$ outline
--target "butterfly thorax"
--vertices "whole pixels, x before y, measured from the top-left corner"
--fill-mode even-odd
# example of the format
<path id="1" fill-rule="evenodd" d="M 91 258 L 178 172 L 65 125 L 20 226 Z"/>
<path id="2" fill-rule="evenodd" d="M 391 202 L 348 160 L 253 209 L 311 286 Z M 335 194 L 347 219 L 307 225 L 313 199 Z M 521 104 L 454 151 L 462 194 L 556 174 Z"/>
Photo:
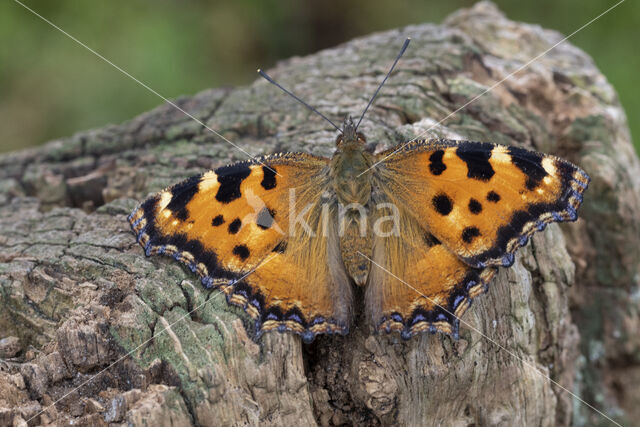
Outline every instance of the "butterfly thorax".
<path id="1" fill-rule="evenodd" d="M 374 161 L 373 155 L 365 150 L 363 134 L 356 134 L 346 122 L 345 130 L 350 130 L 338 137 L 336 151 L 331 161 L 331 176 L 334 190 L 338 203 L 337 216 L 341 255 L 348 273 L 358 285 L 364 285 L 368 276 L 369 264 L 367 257 L 371 257 L 372 251 L 372 242 L 371 225 L 369 219 L 371 208 L 370 204 L 372 188 L 372 172 L 370 168 Z"/>

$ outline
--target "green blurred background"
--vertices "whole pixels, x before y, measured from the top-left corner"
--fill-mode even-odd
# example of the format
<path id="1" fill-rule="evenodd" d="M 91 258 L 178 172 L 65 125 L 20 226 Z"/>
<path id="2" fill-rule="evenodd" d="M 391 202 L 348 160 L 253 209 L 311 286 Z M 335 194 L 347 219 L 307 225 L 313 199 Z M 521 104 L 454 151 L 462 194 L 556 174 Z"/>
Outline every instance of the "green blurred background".
<path id="1" fill-rule="evenodd" d="M 222 0 L 209 2 L 201 0 L 117 0 L 106 2 L 74 0 L 20 0 L 167 98 L 196 93 L 207 88 L 228 85 L 244 85 L 256 79 L 255 68 L 268 68 L 281 58 L 312 53 L 367 33 L 423 22 L 440 23 L 451 11 L 474 4 L 473 0 L 406 0 L 401 2 L 379 0 L 325 1 L 277 0 Z M 85 129 L 124 121 L 161 103 L 160 99 L 47 24 L 12 0 L 3 0 L 0 5 L 0 152 L 32 146 Z M 640 57 L 637 53 L 640 22 L 640 1 L 627 0 L 614 10 L 574 36 L 570 41 L 591 55 L 601 70 L 615 87 L 627 112 L 633 135 L 640 137 L 640 124 L 634 119 L 640 111 L 640 99 L 635 78 L 640 68 Z M 498 0 L 497 4 L 511 19 L 535 23 L 568 35 L 616 3 L 616 0 L 540 0 L 536 1 Z"/>

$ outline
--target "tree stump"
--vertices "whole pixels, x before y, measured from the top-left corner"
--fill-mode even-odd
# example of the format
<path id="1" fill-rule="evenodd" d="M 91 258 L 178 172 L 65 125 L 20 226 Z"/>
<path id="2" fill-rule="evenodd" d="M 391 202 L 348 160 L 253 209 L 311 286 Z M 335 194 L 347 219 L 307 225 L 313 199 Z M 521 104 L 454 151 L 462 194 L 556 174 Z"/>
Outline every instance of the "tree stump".
<path id="1" fill-rule="evenodd" d="M 493 4 L 484 2 L 451 15 L 442 25 L 425 24 L 367 36 L 310 56 L 285 60 L 268 73 L 335 120 L 362 111 L 406 36 L 414 40 L 361 127 L 378 150 L 406 141 L 435 125 L 427 136 L 514 144 L 562 156 L 582 166 L 593 178 L 577 223 L 550 226 L 519 251 L 513 268 L 501 270 L 487 294 L 477 299 L 462 319 L 484 335 L 462 325 L 460 339 L 426 334 L 405 342 L 397 335 L 373 335 L 357 324 L 346 337 L 320 337 L 308 346 L 292 334 L 269 333 L 255 343 L 251 338 L 249 319 L 242 310 L 227 305 L 222 294 L 203 290 L 196 276 L 168 258 L 146 258 L 130 230 L 125 216 L 147 195 L 191 175 L 246 156 L 170 105 L 163 105 L 128 122 L 78 134 L 34 149 L 0 156 L 0 424 L 148 425 L 557 425 L 603 423 L 607 420 L 552 383 L 551 379 L 623 424 L 640 416 L 640 333 L 639 267 L 640 263 L 640 165 L 631 144 L 625 116 L 615 93 L 589 57 L 567 41 L 453 115 L 448 115 L 563 38 L 556 32 L 508 20 Z M 255 156 L 281 151 L 302 151 L 331 156 L 335 134 L 323 121 L 261 79 L 247 87 L 208 90 L 175 103 Z"/>

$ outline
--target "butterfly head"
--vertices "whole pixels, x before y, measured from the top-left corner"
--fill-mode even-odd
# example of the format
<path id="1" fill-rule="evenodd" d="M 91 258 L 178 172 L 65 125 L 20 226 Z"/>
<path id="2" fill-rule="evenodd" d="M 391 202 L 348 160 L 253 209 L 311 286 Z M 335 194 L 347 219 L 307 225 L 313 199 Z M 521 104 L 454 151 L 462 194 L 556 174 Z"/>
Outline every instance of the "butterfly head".
<path id="1" fill-rule="evenodd" d="M 344 119 L 342 133 L 337 136 L 336 141 L 336 146 L 340 146 L 349 145 L 353 144 L 358 145 L 362 144 L 363 146 L 366 142 L 366 138 L 362 133 L 357 131 L 357 128 L 351 116 L 348 116 Z"/>

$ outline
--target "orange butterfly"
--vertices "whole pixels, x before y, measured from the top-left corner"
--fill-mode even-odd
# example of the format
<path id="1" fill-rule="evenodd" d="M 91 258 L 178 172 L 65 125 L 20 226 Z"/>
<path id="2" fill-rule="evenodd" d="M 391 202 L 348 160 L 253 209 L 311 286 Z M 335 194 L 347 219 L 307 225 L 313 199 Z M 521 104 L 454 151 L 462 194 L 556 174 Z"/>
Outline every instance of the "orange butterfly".
<path id="1" fill-rule="evenodd" d="M 229 303 L 241 306 L 255 320 L 257 336 L 268 330 L 293 331 L 309 343 L 318 334 L 347 334 L 352 319 L 352 286 L 364 286 L 366 315 L 376 331 L 399 331 L 404 339 L 423 331 L 440 331 L 458 337 L 459 319 L 475 297 L 484 292 L 499 266 L 508 267 L 514 262 L 514 251 L 526 244 L 530 236 L 552 222 L 574 221 L 589 179 L 583 170 L 562 159 L 516 147 L 465 141 L 434 140 L 413 142 L 375 155 L 365 148 L 365 138 L 350 118 L 345 120 L 336 141 L 336 151 L 331 159 L 300 153 L 278 154 L 236 163 L 187 179 L 149 198 L 129 216 L 130 225 L 147 255 L 162 254 L 173 257 L 197 273 L 205 287 L 222 290 Z M 408 45 L 407 40 L 385 80 Z"/>

